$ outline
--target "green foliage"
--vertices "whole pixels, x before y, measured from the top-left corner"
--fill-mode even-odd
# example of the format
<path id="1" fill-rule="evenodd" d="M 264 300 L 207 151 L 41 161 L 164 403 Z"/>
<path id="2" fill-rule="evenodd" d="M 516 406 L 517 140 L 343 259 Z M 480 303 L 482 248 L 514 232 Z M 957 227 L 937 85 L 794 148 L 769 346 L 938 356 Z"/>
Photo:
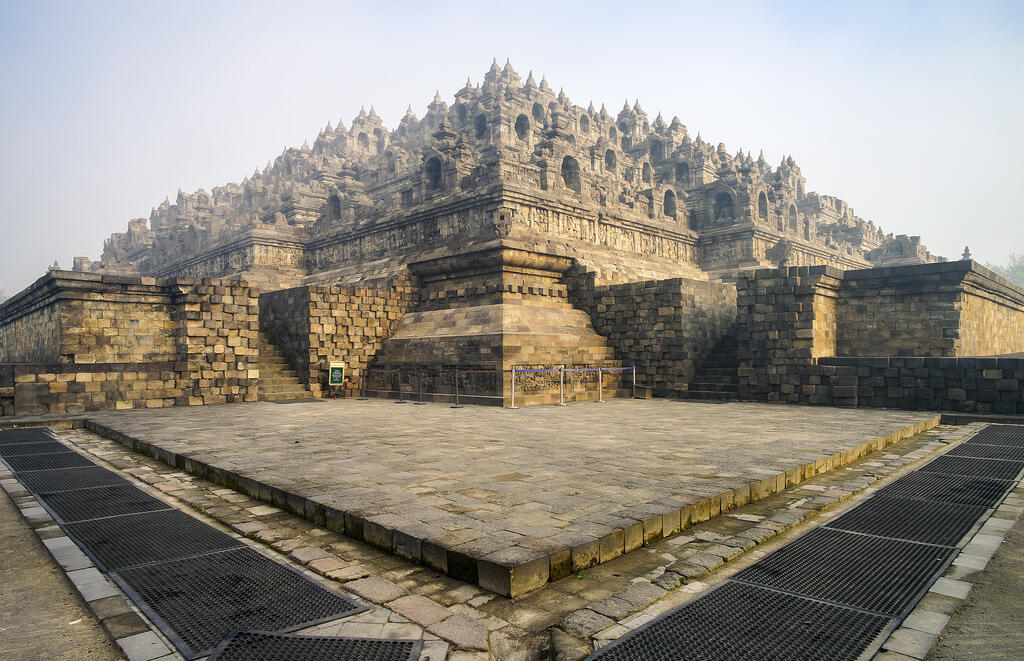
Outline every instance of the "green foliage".
<path id="1" fill-rule="evenodd" d="M 1024 286 L 1024 253 L 1011 253 L 1009 256 L 1009 264 L 1005 266 L 994 264 L 985 264 L 986 267 L 1020 286 Z"/>

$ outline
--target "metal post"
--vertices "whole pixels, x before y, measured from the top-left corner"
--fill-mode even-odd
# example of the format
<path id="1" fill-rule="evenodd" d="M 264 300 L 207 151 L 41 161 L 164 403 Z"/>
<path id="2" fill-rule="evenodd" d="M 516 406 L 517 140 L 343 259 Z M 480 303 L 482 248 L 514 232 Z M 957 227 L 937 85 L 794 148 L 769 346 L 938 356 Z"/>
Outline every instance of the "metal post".
<path id="1" fill-rule="evenodd" d="M 366 368 L 362 376 L 362 396 L 357 398 L 359 400 L 367 400 L 367 383 L 369 375 L 370 369 Z"/>
<path id="2" fill-rule="evenodd" d="M 566 366 L 562 365 L 559 371 L 560 377 L 560 400 L 557 406 L 566 406 L 564 399 L 564 383 L 565 367 Z"/>
<path id="3" fill-rule="evenodd" d="M 515 405 L 515 393 L 516 377 L 515 379 L 516 371 L 514 364 L 511 369 L 511 405 L 507 408 L 513 409 L 519 408 Z"/>
<path id="4" fill-rule="evenodd" d="M 603 382 L 602 369 L 600 366 L 598 369 L 598 374 L 599 396 L 598 403 L 604 403 L 603 396 Z"/>
<path id="5" fill-rule="evenodd" d="M 406 403 L 403 397 L 402 392 L 402 388 L 401 371 L 399 367 L 396 370 L 397 377 L 398 399 L 399 400 L 394 403 L 398 404 L 402 404 Z"/>
<path id="6" fill-rule="evenodd" d="M 418 388 L 419 394 L 418 401 L 414 402 L 414 405 L 422 405 L 426 403 L 423 400 L 423 374 L 422 370 L 417 372 L 418 376 Z"/>
<path id="7" fill-rule="evenodd" d="M 636 398 L 636 369 L 635 364 L 632 368 L 632 397 Z"/>
<path id="8" fill-rule="evenodd" d="M 459 377 L 458 370 L 456 367 L 455 372 L 455 401 L 451 408 L 462 408 L 459 402 Z"/>

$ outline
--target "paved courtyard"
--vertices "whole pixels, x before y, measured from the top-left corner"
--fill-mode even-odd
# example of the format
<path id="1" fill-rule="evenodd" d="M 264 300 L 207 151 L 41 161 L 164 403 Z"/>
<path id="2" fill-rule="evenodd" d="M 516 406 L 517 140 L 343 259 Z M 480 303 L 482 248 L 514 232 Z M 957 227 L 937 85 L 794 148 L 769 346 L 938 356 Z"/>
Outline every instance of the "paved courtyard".
<path id="1" fill-rule="evenodd" d="M 324 509 L 330 523 L 396 553 L 505 594 L 516 594 L 564 575 L 579 565 L 606 561 L 677 530 L 690 517 L 695 523 L 747 499 L 756 499 L 790 483 L 845 462 L 850 450 L 885 437 L 905 436 L 934 424 L 934 413 L 739 403 L 714 404 L 626 399 L 559 407 L 547 406 L 511 410 L 488 407 L 449 408 L 446 404 L 398 405 L 390 401 L 331 400 L 287 404 L 262 403 L 89 414 L 91 421 L 141 442 L 238 476 L 242 487 L 269 496 L 273 488 Z"/>

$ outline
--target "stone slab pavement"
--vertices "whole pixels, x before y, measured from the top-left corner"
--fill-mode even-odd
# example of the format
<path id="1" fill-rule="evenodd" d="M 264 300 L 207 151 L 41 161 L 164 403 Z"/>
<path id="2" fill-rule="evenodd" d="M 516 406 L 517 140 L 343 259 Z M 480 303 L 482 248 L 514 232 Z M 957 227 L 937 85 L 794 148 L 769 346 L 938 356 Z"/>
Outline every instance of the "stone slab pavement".
<path id="1" fill-rule="evenodd" d="M 287 404 L 262 403 L 89 414 L 87 427 L 193 473 L 306 517 L 323 526 L 505 596 L 514 596 L 629 552 L 743 504 L 758 500 L 939 423 L 936 413 L 736 403 L 712 404 L 655 400 L 625 400 L 512 410 L 488 407 L 453 408 L 436 402 L 421 406 L 377 400 L 322 400 Z"/>

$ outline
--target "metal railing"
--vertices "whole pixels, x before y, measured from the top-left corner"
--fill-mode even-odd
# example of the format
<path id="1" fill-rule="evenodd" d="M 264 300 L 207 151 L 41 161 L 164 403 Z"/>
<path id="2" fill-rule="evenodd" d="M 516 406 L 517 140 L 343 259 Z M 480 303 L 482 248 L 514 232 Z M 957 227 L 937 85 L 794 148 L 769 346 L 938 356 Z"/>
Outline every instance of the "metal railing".
<path id="1" fill-rule="evenodd" d="M 396 405 L 411 402 L 415 405 L 425 404 L 424 396 L 452 398 L 451 408 L 462 408 L 464 399 L 504 400 L 505 396 L 501 391 L 503 385 L 499 379 L 496 389 L 500 394 L 487 394 L 467 393 L 460 385 L 464 375 L 511 375 L 510 402 L 509 409 L 518 409 L 516 402 L 517 375 L 550 373 L 559 375 L 559 406 L 566 406 L 566 374 L 596 372 L 598 403 L 605 403 L 603 381 L 606 373 L 631 371 L 631 395 L 636 397 L 637 383 L 635 366 L 621 367 L 602 367 L 570 368 L 563 366 L 555 368 L 518 368 L 514 366 L 507 370 L 468 369 L 454 368 L 447 370 L 443 368 L 431 369 L 427 368 L 407 370 L 399 368 L 367 368 L 362 379 L 359 400 L 367 400 L 369 392 L 385 395 L 397 394 Z M 451 392 L 436 390 L 424 391 L 424 377 L 434 375 L 444 379 L 446 374 L 453 376 Z M 404 398 L 408 391 L 403 389 L 403 375 L 415 375 L 415 400 Z M 382 376 L 393 375 L 386 388 L 374 388 L 369 386 L 372 376 Z M 397 380 L 397 388 L 391 388 Z"/>

